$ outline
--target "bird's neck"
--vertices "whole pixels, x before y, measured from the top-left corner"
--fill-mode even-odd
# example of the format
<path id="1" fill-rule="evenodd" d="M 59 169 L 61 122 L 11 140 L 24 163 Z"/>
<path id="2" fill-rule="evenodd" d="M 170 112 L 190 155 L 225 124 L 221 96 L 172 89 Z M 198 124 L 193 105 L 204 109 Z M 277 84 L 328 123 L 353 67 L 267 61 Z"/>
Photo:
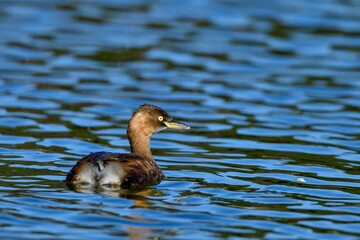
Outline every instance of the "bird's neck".
<path id="1" fill-rule="evenodd" d="M 148 126 L 144 114 L 139 113 L 132 117 L 132 118 L 129 123 L 127 131 L 127 133 L 131 149 L 131 153 L 140 156 L 149 160 L 153 160 L 150 147 L 150 143 L 151 137 L 153 133 L 151 129 L 150 130 Z"/>

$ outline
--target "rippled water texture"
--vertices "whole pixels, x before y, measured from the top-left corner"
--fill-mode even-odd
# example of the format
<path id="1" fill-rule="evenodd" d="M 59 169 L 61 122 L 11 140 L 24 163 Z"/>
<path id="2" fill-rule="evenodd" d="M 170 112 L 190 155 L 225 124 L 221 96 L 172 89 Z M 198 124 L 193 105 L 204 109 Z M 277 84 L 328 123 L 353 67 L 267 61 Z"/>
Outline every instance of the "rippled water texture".
<path id="1" fill-rule="evenodd" d="M 360 0 L 239 1 L 211 0 L 188 1 L 167 0 L 151 1 L 132 0 L 80 1 L 33 0 L 29 1 L 0 1 L 0 239 L 7 239 L 300 239 L 360 239 Z M 162 107 L 179 120 L 189 124 L 193 129 L 185 132 L 167 131 L 154 135 L 152 143 L 153 154 L 167 177 L 161 184 L 146 189 L 130 191 L 109 189 L 75 191 L 66 187 L 63 181 L 68 171 L 81 156 L 96 151 L 129 152 L 125 129 L 132 111 L 143 103 L 151 103 Z"/>

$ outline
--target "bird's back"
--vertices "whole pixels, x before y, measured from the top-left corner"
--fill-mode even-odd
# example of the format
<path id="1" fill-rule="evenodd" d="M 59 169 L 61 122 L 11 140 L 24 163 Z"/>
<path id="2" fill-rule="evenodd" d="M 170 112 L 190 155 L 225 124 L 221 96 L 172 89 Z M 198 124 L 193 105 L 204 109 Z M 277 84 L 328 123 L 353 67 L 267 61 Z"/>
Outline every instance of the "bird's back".
<path id="1" fill-rule="evenodd" d="M 129 188 L 156 184 L 161 181 L 164 177 L 163 173 L 157 165 L 154 160 L 143 158 L 139 156 L 131 154 L 126 154 L 103 152 L 94 152 L 78 161 L 68 174 L 66 178 L 66 183 L 69 185 L 81 185 L 85 184 L 96 185 L 110 185 L 119 186 L 122 188 Z"/>

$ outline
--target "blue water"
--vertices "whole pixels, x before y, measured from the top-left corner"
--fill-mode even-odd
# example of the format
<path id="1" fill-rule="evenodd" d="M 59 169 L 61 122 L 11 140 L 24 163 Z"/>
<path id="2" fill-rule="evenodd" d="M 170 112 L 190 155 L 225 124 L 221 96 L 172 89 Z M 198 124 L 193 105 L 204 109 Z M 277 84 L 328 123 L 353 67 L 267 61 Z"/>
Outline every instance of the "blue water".
<path id="1" fill-rule="evenodd" d="M 0 239 L 289 239 L 360 239 L 360 13 L 360 0 L 341 1 L 330 0 L 316 1 L 223 1 L 219 0 L 179 1 L 172 0 L 146 1 L 56 1 L 37 0 L 33 1 L 0 1 Z M 63 182 L 67 173 L 80 157 L 94 151 L 129 152 L 125 129 L 133 110 L 143 103 L 159 105 L 177 119 L 191 126 L 191 132 L 164 131 L 154 136 L 151 144 L 154 157 L 167 177 L 159 185 L 140 190 L 94 189 L 71 190 Z"/>

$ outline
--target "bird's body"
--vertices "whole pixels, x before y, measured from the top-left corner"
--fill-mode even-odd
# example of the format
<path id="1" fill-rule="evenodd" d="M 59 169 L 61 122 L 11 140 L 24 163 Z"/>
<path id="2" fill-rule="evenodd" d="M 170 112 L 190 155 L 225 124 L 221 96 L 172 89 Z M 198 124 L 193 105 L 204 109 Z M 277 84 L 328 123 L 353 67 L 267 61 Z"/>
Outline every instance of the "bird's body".
<path id="1" fill-rule="evenodd" d="M 69 173 L 67 177 L 66 181 L 76 185 L 80 184 L 103 185 L 119 186 L 122 188 L 130 188 L 155 184 L 161 181 L 165 176 L 154 160 L 146 159 L 136 155 L 130 154 L 113 153 L 105 152 L 96 152 L 90 154 L 79 161 Z"/>
<path id="2" fill-rule="evenodd" d="M 129 122 L 127 133 L 129 139 L 131 150 L 130 154 L 103 152 L 99 152 L 91 153 L 80 160 L 76 164 L 67 175 L 66 180 L 66 184 L 75 186 L 82 185 L 107 185 L 118 186 L 122 188 L 131 188 L 152 185 L 159 183 L 165 176 L 154 160 L 151 153 L 150 145 L 150 141 L 152 134 L 160 131 L 166 128 L 188 129 L 189 127 L 181 123 L 175 123 L 170 115 L 158 107 L 150 105 L 141 105 L 134 113 Z"/>

